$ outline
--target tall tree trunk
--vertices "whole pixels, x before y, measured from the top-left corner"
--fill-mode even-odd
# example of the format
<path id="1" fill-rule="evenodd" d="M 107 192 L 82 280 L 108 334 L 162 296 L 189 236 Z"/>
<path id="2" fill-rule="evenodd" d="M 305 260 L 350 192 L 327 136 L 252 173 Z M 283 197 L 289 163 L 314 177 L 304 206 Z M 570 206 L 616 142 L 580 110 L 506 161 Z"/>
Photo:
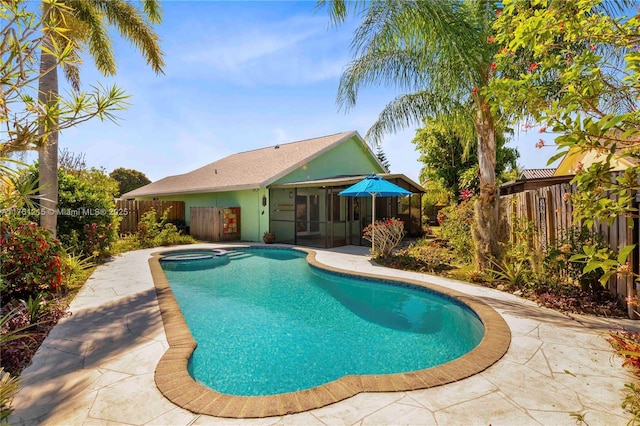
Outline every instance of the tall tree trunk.
<path id="1" fill-rule="evenodd" d="M 39 150 L 39 182 L 40 204 L 43 211 L 40 217 L 40 226 L 49 230 L 55 239 L 57 220 L 58 186 L 58 133 L 57 128 L 58 122 L 57 113 L 54 112 L 52 118 L 47 113 L 47 119 L 54 131 L 45 132 L 44 126 L 40 128 L 41 140 Z M 49 106 L 56 105 L 58 98 L 57 58 L 43 50 L 41 54 L 40 63 L 39 94 L 40 104 Z M 48 49 L 52 49 L 52 43 L 50 37 L 45 37 L 44 44 Z M 45 14 L 49 12 L 45 10 Z"/>
<path id="2" fill-rule="evenodd" d="M 502 231 L 499 196 L 496 189 L 495 169 L 496 165 L 496 141 L 495 126 L 490 111 L 484 106 L 477 112 L 476 127 L 478 138 L 478 151 L 480 195 L 474 206 L 475 213 L 474 217 L 473 236 L 476 248 L 476 268 L 481 269 L 493 267 L 490 261 L 500 259 L 501 253 L 499 242 Z"/>

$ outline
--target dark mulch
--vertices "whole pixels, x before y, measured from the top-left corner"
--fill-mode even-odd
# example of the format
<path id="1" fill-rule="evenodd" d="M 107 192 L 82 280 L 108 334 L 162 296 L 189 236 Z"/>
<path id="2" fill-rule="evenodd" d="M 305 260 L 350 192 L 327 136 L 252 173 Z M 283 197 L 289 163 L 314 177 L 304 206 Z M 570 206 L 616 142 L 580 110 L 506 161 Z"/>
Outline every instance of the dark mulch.
<path id="1" fill-rule="evenodd" d="M 69 315 L 66 311 L 66 305 L 55 300 L 46 302 L 46 305 L 42 307 L 35 324 L 18 333 L 27 336 L 2 344 L 0 352 L 0 364 L 4 370 L 15 376 L 19 375 L 22 371 L 30 362 L 39 347 L 52 328 L 56 325 L 60 318 Z M 4 317 L 8 313 L 15 308 L 20 309 L 20 312 L 5 324 L 0 333 L 5 336 L 13 330 L 28 326 L 30 322 L 29 314 L 21 303 L 4 305 L 0 311 L 0 316 Z"/>
<path id="2" fill-rule="evenodd" d="M 617 318 L 628 318 L 628 312 L 621 302 L 612 294 L 604 289 L 600 291 L 584 291 L 579 286 L 568 285 L 556 286 L 551 288 L 523 289 L 514 288 L 499 282 L 488 283 L 481 280 L 472 283 L 512 293 L 521 297 L 526 298 L 546 307 L 562 312 Z M 399 262 L 397 256 L 386 259 L 376 259 L 377 263 L 392 268 L 411 271 L 432 273 L 460 280 L 466 280 L 464 274 L 451 274 L 446 267 L 436 271 L 429 271 L 419 268 L 419 262 Z"/>
<path id="3" fill-rule="evenodd" d="M 540 305 L 560 311 L 572 313 L 588 314 L 597 316 L 621 318 L 627 318 L 628 314 L 626 309 L 622 305 L 611 293 L 604 291 L 595 293 L 582 291 L 578 289 L 572 294 L 556 294 L 549 292 L 544 292 L 537 294 L 533 294 L 529 297 Z"/>

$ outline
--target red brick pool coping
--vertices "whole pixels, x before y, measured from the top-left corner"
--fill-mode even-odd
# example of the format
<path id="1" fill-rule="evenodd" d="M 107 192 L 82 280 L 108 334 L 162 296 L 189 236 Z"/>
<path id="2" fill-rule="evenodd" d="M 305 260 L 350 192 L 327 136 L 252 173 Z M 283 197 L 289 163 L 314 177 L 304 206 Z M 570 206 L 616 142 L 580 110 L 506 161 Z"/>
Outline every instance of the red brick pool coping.
<path id="1" fill-rule="evenodd" d="M 178 406 L 194 413 L 231 418 L 258 418 L 298 413 L 326 406 L 351 397 L 362 392 L 388 392 L 424 389 L 458 381 L 483 371 L 499 360 L 508 350 L 511 339 L 510 329 L 504 320 L 493 308 L 476 298 L 448 288 L 409 279 L 396 279 L 380 275 L 353 272 L 327 266 L 316 261 L 316 252 L 308 248 L 292 247 L 307 254 L 307 261 L 313 266 L 338 273 L 401 282 L 427 288 L 452 297 L 464 303 L 476 313 L 485 327 L 485 334 L 479 345 L 463 356 L 441 365 L 408 373 L 392 374 L 347 376 L 319 386 L 301 391 L 265 396 L 237 396 L 220 393 L 197 382 L 187 372 L 188 361 L 196 345 L 159 262 L 160 257 L 170 251 L 154 252 L 149 262 L 169 347 L 158 363 L 155 372 L 156 386 L 165 397 Z"/>

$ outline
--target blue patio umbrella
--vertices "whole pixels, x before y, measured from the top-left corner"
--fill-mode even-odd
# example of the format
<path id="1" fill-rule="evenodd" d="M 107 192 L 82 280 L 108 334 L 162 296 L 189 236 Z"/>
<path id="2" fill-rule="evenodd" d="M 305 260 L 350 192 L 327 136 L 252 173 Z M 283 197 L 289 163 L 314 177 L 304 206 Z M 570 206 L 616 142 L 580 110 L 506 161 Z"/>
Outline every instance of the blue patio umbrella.
<path id="1" fill-rule="evenodd" d="M 338 193 L 339 196 L 360 197 L 372 197 L 372 223 L 375 223 L 375 198 L 377 197 L 402 196 L 411 195 L 411 192 L 372 173 L 359 182 Z M 375 226 L 372 230 L 372 248 L 375 248 Z"/>

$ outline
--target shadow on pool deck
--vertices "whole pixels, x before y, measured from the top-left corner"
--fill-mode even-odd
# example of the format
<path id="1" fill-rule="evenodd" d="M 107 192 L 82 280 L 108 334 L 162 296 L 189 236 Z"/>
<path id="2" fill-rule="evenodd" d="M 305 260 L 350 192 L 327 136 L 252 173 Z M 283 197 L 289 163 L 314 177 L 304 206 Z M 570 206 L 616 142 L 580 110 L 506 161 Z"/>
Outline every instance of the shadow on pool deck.
<path id="1" fill-rule="evenodd" d="M 13 417 L 11 421 L 20 422 L 45 421 L 51 408 L 62 406 L 67 400 L 87 391 L 99 380 L 105 371 L 99 372 L 97 368 L 105 368 L 117 371 L 126 370 L 128 367 L 114 365 L 121 354 L 147 343 L 152 343 L 156 340 L 151 336 L 158 336 L 163 332 L 162 323 L 158 310 L 155 291 L 150 289 L 104 305 L 98 308 L 81 311 L 63 319 L 59 323 L 51 332 L 31 364 L 28 373 L 21 381 L 22 388 L 37 383 L 37 394 L 21 395 L 23 403 L 28 401 L 29 410 L 21 415 L 19 419 Z M 64 375 L 64 385 L 59 386 L 60 380 Z M 97 370 L 95 374 L 86 374 L 93 369 Z"/>

